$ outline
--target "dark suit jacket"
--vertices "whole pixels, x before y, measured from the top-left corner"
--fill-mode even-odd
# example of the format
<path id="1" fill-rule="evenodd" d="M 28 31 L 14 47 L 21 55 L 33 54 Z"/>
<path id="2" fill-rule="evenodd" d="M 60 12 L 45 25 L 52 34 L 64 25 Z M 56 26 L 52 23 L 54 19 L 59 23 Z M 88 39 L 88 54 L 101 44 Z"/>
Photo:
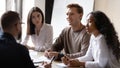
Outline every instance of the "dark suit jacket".
<path id="1" fill-rule="evenodd" d="M 8 33 L 2 33 L 4 34 L 0 35 L 0 68 L 35 68 L 35 67 L 29 55 L 29 53 L 28 49 L 24 46 L 16 42 L 15 38 L 10 34 Z"/>

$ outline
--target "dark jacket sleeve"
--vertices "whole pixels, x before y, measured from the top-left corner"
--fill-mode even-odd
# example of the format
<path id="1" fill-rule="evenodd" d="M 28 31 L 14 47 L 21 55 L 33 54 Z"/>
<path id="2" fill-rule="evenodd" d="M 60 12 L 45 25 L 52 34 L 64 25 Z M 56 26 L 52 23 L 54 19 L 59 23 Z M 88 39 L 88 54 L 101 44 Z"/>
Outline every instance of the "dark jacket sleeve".
<path id="1" fill-rule="evenodd" d="M 21 45 L 22 47 L 21 46 L 22 50 L 21 48 L 22 52 L 21 50 L 22 58 L 24 61 L 25 62 L 23 62 L 26 68 L 36 68 L 34 65 L 33 60 L 32 62 L 31 58 L 29 54 L 29 51 L 28 50 L 25 46 Z"/>

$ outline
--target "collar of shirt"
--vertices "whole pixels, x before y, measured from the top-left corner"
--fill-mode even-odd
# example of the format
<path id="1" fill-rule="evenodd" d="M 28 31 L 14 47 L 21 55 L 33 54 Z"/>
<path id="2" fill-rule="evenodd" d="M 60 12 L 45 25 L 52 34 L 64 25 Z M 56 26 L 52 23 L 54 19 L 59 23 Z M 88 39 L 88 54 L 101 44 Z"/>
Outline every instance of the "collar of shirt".
<path id="1" fill-rule="evenodd" d="M 95 40 L 101 39 L 100 38 L 104 35 L 100 34 L 96 37 L 94 35 L 90 36 Z"/>

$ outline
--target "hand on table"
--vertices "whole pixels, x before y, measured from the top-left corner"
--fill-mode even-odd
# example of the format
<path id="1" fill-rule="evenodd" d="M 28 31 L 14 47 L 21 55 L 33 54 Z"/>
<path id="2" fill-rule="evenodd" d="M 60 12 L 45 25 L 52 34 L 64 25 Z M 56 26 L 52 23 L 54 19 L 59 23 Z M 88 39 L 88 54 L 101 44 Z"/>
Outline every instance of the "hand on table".
<path id="1" fill-rule="evenodd" d="M 65 56 L 61 58 L 62 62 L 66 65 L 68 65 L 70 60 L 71 59 L 67 56 Z"/>
<path id="2" fill-rule="evenodd" d="M 44 55 L 48 58 L 50 59 L 54 56 L 57 57 L 58 56 L 58 52 L 57 52 L 50 50 L 46 50 Z"/>
<path id="3" fill-rule="evenodd" d="M 44 68 L 42 67 L 47 68 L 52 68 L 51 65 L 51 63 L 45 62 L 43 62 L 42 65 L 38 66 L 40 67 Z"/>
<path id="4" fill-rule="evenodd" d="M 84 67 L 85 66 L 85 62 L 81 62 L 77 59 L 71 59 L 67 56 L 65 56 L 61 58 L 62 62 L 69 67 L 78 67 L 83 66 Z"/>
<path id="5" fill-rule="evenodd" d="M 70 59 L 68 65 L 70 67 L 80 67 L 81 66 L 79 60 L 77 59 Z"/>

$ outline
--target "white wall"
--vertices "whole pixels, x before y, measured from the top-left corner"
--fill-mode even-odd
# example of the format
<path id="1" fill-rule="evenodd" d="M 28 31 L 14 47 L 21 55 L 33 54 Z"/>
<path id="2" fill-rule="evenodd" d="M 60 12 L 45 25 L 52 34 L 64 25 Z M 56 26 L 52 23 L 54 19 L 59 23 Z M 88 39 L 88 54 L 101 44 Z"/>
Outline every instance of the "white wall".
<path id="1" fill-rule="evenodd" d="M 26 29 L 27 29 L 27 17 L 30 10 L 34 6 L 34 0 L 31 0 L 31 1 L 30 0 L 23 0 L 23 14 L 22 14 L 22 21 L 23 23 L 26 23 L 22 25 L 22 41 L 25 38 L 25 35 L 26 35 Z M 30 1 L 30 2 L 29 1 Z M 29 3 L 28 3 L 29 2 Z"/>
<path id="2" fill-rule="evenodd" d="M 35 2 L 35 6 L 39 7 L 43 12 L 45 16 L 45 0 L 34 0 Z"/>
<path id="3" fill-rule="evenodd" d="M 6 1 L 5 0 L 1 0 L 0 3 L 1 1 L 0 8 L 0 21 L 1 19 L 1 17 L 4 12 L 5 12 L 6 8 L 5 9 L 6 5 L 5 3 Z M 0 22 L 0 29 L 1 27 L 1 21 Z"/>
<path id="4" fill-rule="evenodd" d="M 120 38 L 120 6 L 119 8 L 120 4 L 120 0 L 95 0 L 95 10 L 100 10 L 106 13 L 113 23 L 117 32 L 119 36 L 119 40 Z"/>

